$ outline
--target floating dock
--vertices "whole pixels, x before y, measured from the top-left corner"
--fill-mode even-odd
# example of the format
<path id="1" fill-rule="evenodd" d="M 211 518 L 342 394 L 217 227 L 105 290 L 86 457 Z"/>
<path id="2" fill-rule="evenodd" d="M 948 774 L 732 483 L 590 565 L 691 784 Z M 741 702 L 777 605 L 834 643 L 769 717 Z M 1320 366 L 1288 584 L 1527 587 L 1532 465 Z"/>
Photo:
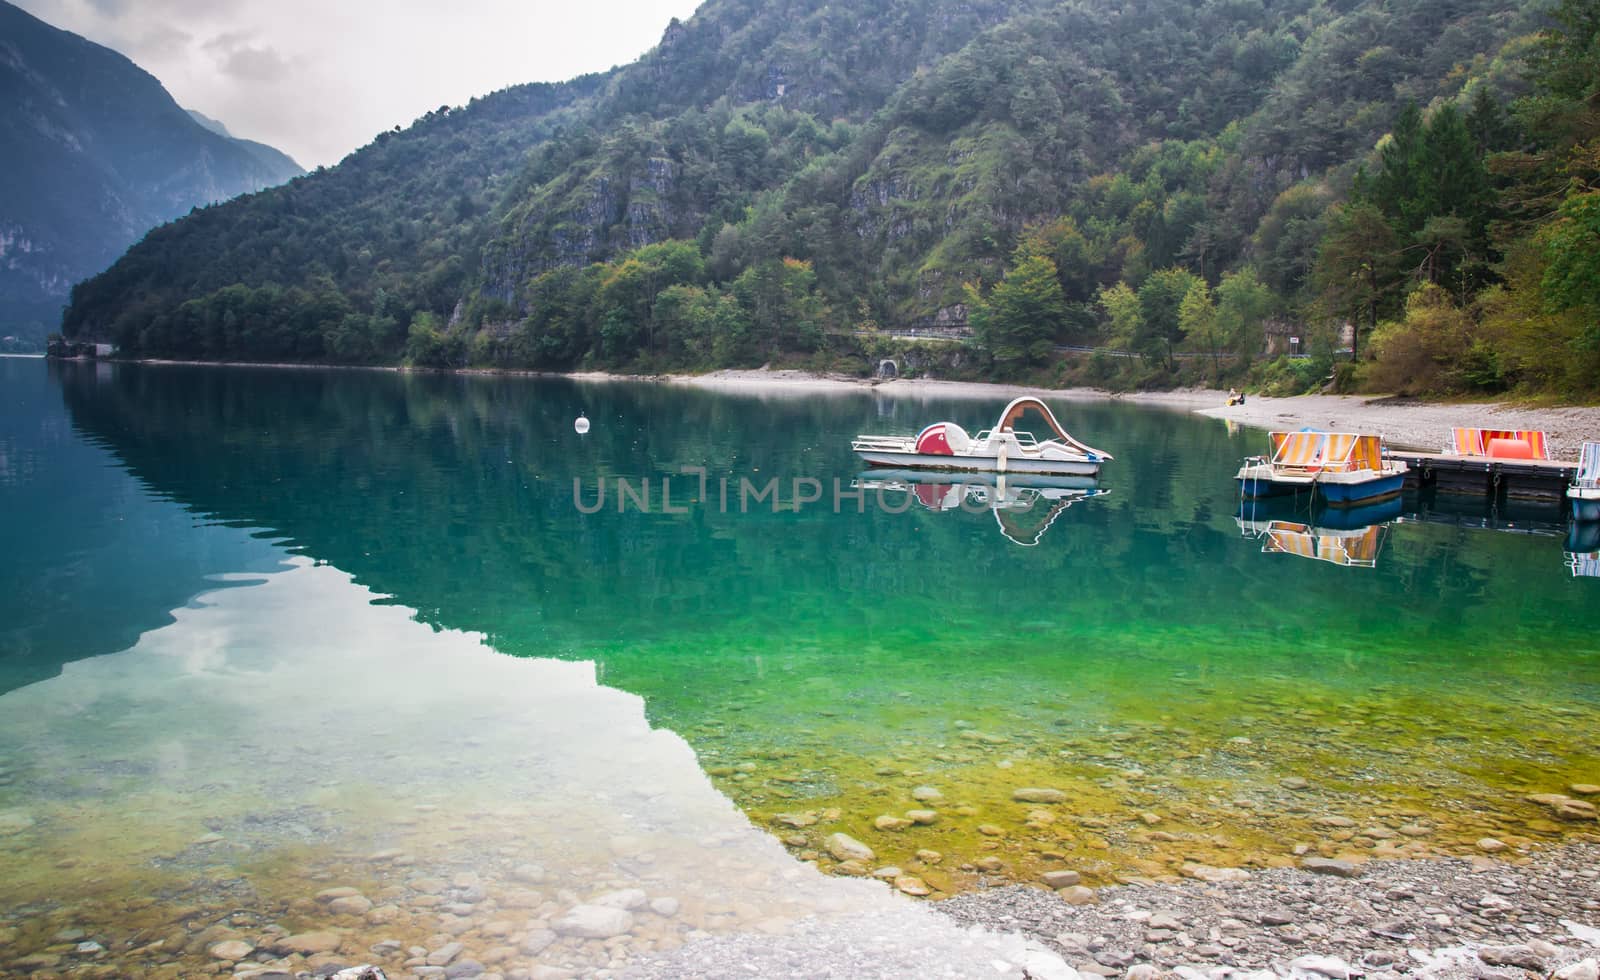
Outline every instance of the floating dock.
<path id="1" fill-rule="evenodd" d="M 1441 493 L 1467 494 L 1497 498 L 1532 500 L 1562 500 L 1578 466 L 1577 462 L 1535 459 L 1511 459 L 1389 449 L 1385 455 L 1409 464 L 1404 486 L 1407 491 L 1432 488 Z"/>

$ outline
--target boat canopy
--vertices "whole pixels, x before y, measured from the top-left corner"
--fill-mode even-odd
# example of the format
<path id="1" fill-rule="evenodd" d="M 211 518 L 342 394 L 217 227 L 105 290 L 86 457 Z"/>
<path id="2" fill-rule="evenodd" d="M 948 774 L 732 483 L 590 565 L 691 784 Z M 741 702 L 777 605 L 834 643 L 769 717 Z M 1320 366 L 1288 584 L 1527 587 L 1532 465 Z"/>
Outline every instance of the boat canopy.
<path id="1" fill-rule="evenodd" d="M 1382 437 L 1364 434 L 1324 432 L 1309 429 L 1292 432 L 1272 432 L 1269 437 L 1272 450 L 1271 464 L 1275 467 L 1313 472 L 1340 472 L 1362 470 L 1383 470 Z"/>
<path id="2" fill-rule="evenodd" d="M 997 433 L 1014 431 L 1017 423 L 1030 413 L 1038 414 L 1055 437 L 1063 443 L 1089 455 L 1103 459 L 1113 459 L 1111 455 L 1083 444 L 1067 433 L 1047 406 L 1035 397 L 1019 397 L 1007 405 L 993 431 Z"/>
<path id="3" fill-rule="evenodd" d="M 1548 440 L 1545 432 L 1536 430 L 1504 430 L 1469 428 L 1452 428 L 1448 452 L 1456 455 L 1519 459 L 1548 459 Z"/>
<path id="4" fill-rule="evenodd" d="M 1600 488 L 1600 442 L 1585 441 L 1582 447 L 1578 467 L 1575 473 L 1572 486 L 1582 489 Z"/>

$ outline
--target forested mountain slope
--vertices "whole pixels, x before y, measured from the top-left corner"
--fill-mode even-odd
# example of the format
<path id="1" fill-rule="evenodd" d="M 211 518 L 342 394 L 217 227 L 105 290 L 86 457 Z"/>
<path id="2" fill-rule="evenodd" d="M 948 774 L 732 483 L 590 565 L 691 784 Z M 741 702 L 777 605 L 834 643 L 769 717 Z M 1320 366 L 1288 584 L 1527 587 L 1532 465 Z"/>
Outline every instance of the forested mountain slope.
<path id="1" fill-rule="evenodd" d="M 831 335 L 863 326 L 972 321 L 997 374 L 1028 369 L 1057 341 L 1132 344 L 1169 369 L 1180 345 L 1251 355 L 1268 316 L 1357 324 L 1358 338 L 1400 312 L 1409 284 L 1455 281 L 1462 297 L 1504 277 L 1487 204 L 1469 220 L 1382 218 L 1401 237 L 1385 248 L 1410 279 L 1373 283 L 1365 299 L 1323 278 L 1357 209 L 1385 186 L 1415 211 L 1417 187 L 1396 184 L 1395 145 L 1446 153 L 1461 125 L 1486 195 L 1501 194 L 1515 177 L 1489 178 L 1487 160 L 1498 152 L 1548 162 L 1549 138 L 1521 107 L 1542 96 L 1527 63 L 1549 57 L 1548 12 L 1513 0 L 1129 0 L 1125 2 L 882 0 L 857 5 L 711 0 L 689 22 L 669 24 L 660 45 L 633 65 L 567 85 L 513 88 L 383 137 L 333 170 L 175 222 L 75 292 L 68 331 L 110 337 L 138 353 L 525 366 L 712 366 L 822 350 Z M 1013 338 L 1007 302 L 1039 291 L 1025 330 Z"/>

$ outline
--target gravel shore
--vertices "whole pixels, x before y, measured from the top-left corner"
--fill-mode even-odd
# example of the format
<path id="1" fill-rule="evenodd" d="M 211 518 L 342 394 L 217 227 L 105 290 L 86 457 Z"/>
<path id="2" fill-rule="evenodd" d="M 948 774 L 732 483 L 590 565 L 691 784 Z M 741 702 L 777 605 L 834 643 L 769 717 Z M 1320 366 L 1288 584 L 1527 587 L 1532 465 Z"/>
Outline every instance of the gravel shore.
<path id="1" fill-rule="evenodd" d="M 1565 980 L 1594 979 L 1600 930 L 1600 839 L 1542 850 L 1511 863 L 1486 858 L 1372 862 L 1360 866 L 1325 863 L 1321 871 L 1296 868 L 1238 872 L 1221 881 L 1135 884 L 1101 889 L 1088 904 L 1075 905 L 1047 889 L 1013 886 L 968 893 L 937 904 L 936 909 L 961 923 L 1020 933 L 1059 953 L 1081 975 L 1150 980 L 1158 976 L 1219 978 L 1262 971 L 1278 976 L 1339 977 L 1368 976 L 1506 977 L 1555 976 Z"/>
<path id="2" fill-rule="evenodd" d="M 1327 861 L 1310 868 L 1231 871 L 1217 880 L 1130 884 L 1100 890 L 1040 888 L 1014 885 L 969 893 L 927 906 L 975 936 L 1010 935 L 1010 963 L 1026 960 L 1024 975 L 1038 980 L 1213 980 L 1434 978 L 1596 980 L 1600 966 L 1600 837 L 1545 850 L 1507 862 L 1489 858 L 1373 862 L 1359 866 Z M 872 923 L 807 925 L 780 936 L 745 934 L 692 943 L 626 974 L 641 980 L 793 976 L 854 978 L 950 976 L 952 963 L 917 957 L 918 940 L 938 933 L 894 917 Z"/>
<path id="3" fill-rule="evenodd" d="M 1452 426 L 1518 430 L 1543 430 L 1548 434 L 1551 457 L 1575 459 L 1584 440 L 1600 439 L 1600 407 L 1560 407 L 1534 408 L 1495 403 L 1431 403 L 1380 397 L 1309 395 L 1286 398 L 1250 397 L 1244 406 L 1224 406 L 1225 395 L 1217 392 L 1211 406 L 1197 408 L 1200 414 L 1233 421 L 1253 427 L 1279 429 L 1307 426 L 1344 431 L 1376 432 L 1391 446 L 1433 451 L 1445 448 Z M 1184 405 L 1193 403 L 1187 394 L 1178 399 Z"/>
<path id="4" fill-rule="evenodd" d="M 1281 398 L 1250 396 L 1244 405 L 1226 406 L 1227 392 L 1208 389 L 1121 393 L 1089 388 L 1052 389 L 1022 386 L 915 379 L 880 381 L 815 375 L 797 371 L 731 370 L 696 376 L 672 376 L 667 381 L 721 391 L 772 397 L 870 390 L 876 395 L 901 398 L 997 398 L 1030 395 L 1061 401 L 1110 400 L 1196 413 L 1262 429 L 1319 428 L 1380 434 L 1394 447 L 1425 450 L 1443 450 L 1453 427 L 1545 430 L 1553 457 L 1575 458 L 1584 439 L 1600 439 L 1600 406 L 1527 407 L 1503 403 L 1452 403 L 1424 402 L 1387 396 L 1307 395 Z"/>

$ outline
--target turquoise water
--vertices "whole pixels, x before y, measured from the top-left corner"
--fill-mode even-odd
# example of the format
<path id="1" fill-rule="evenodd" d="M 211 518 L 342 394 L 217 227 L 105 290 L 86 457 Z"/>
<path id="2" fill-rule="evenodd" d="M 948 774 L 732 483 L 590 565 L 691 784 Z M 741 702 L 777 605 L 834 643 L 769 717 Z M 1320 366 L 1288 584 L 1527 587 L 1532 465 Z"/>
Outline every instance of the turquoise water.
<path id="1" fill-rule="evenodd" d="M 1563 559 L 1558 513 L 1530 515 L 1544 536 L 1408 520 L 1380 527 L 1374 567 L 1345 567 L 1265 550 L 1265 540 L 1240 528 L 1232 471 L 1265 435 L 1187 415 L 1101 401 L 1054 403 L 1069 432 L 1114 454 L 1095 495 L 997 520 L 988 508 L 930 510 L 895 488 L 834 501 L 863 478 L 848 445 L 857 432 L 911 432 L 938 418 L 986 429 L 1006 399 L 845 393 L 736 394 L 671 385 L 355 372 L 90 365 L 0 362 L 0 524 L 5 536 L 0 683 L 19 692 L 72 662 L 125 649 L 225 573 L 262 573 L 293 554 L 327 566 L 434 630 L 470 633 L 506 657 L 592 662 L 600 684 L 641 697 L 648 721 L 685 739 L 718 789 L 798 856 L 832 869 L 822 838 L 839 829 L 873 844 L 881 860 L 919 871 L 937 894 L 968 888 L 984 873 L 1026 879 L 1043 866 L 1077 866 L 1094 882 L 1178 873 L 1184 863 L 1267 864 L 1292 861 L 1291 843 L 1375 855 L 1464 851 L 1486 835 L 1522 846 L 1586 827 L 1556 821 L 1524 795 L 1600 781 L 1600 580 L 1573 578 Z M 919 785 L 942 793 L 935 824 L 880 831 L 875 817 L 903 818 Z M 1061 788 L 1066 805 L 1019 805 L 1010 794 L 1027 786 Z M 652 486 L 648 509 L 617 494 L 617 480 Z M 740 503 L 741 480 L 756 488 L 777 477 L 778 497 Z M 1331 813 L 1357 825 L 1334 833 L 1314 821 Z M 1403 825 L 1425 833 L 1363 835 L 1356 830 Z M 586 437 L 572 430 L 580 412 L 593 422 Z"/>

